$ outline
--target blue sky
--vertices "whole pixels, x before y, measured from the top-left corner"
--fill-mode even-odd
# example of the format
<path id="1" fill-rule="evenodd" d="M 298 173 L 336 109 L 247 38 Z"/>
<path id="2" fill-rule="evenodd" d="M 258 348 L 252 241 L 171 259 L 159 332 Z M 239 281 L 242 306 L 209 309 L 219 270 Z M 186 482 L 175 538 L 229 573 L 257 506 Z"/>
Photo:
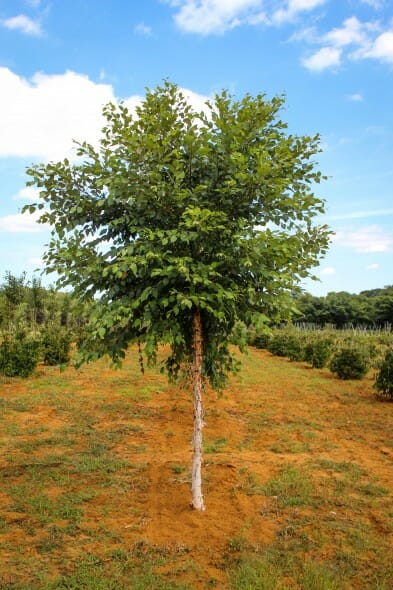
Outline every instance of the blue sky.
<path id="1" fill-rule="evenodd" d="M 20 216 L 21 207 L 35 197 L 34 191 L 25 187 L 25 168 L 32 163 L 64 158 L 72 153 L 72 138 L 96 142 L 102 125 L 101 108 L 106 102 L 124 99 L 131 107 L 143 96 L 145 87 L 154 87 L 167 77 L 189 92 L 190 100 L 199 105 L 216 91 L 226 88 L 239 97 L 246 93 L 286 94 L 287 102 L 282 115 L 293 132 L 301 134 L 321 133 L 323 150 L 318 166 L 329 179 L 318 188 L 318 194 L 328 202 L 323 220 L 336 232 L 329 253 L 315 272 L 321 282 L 306 284 L 307 290 L 316 295 L 342 290 L 355 293 L 393 283 L 393 0 L 125 0 L 68 2 L 64 0 L 0 0 L 0 280 L 7 269 L 17 275 L 26 270 L 29 276 L 39 267 L 49 232 L 28 216 Z"/>

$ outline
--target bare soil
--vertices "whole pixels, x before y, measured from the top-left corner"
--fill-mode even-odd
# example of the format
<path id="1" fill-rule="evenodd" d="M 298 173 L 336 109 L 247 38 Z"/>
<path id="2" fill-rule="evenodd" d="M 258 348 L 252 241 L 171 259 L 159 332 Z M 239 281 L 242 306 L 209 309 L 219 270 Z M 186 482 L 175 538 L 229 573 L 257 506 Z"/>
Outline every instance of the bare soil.
<path id="1" fill-rule="evenodd" d="M 57 368 L 41 367 L 37 375 L 29 380 L 9 380 L 0 384 L 1 419 L 0 424 L 0 588 L 43 588 L 50 581 L 69 575 L 82 560 L 91 555 L 110 569 L 119 553 L 131 552 L 137 562 L 148 561 L 161 579 L 197 589 L 232 587 L 230 573 L 246 554 L 260 555 L 266 550 L 291 553 L 295 566 L 281 569 L 281 587 L 301 588 L 299 573 L 307 559 L 329 564 L 346 588 L 393 588 L 392 554 L 393 406 L 374 397 L 372 374 L 361 381 L 341 382 L 327 371 L 311 369 L 306 365 L 272 357 L 269 353 L 253 350 L 244 359 L 242 373 L 232 378 L 225 392 L 205 391 L 205 421 L 204 494 L 207 511 L 200 513 L 190 509 L 190 487 L 192 404 L 188 390 L 167 384 L 166 379 L 157 372 L 139 375 L 136 354 L 130 353 L 122 371 L 113 370 L 102 361 L 77 372 L 71 368 L 60 374 Z M 311 483 L 311 493 L 305 499 L 289 488 L 290 501 L 268 484 L 293 467 Z"/>

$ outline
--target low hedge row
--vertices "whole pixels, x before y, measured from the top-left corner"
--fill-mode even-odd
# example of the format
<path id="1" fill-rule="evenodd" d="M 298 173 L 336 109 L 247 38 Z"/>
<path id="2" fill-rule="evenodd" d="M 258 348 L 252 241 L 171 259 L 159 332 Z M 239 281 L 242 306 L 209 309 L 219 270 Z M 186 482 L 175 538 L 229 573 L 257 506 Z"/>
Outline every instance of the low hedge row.
<path id="1" fill-rule="evenodd" d="M 31 375 L 40 361 L 53 366 L 66 364 L 70 361 L 71 338 L 70 333 L 60 328 L 56 328 L 51 330 L 47 329 L 40 334 L 30 334 L 26 331 L 20 330 L 11 334 L 7 333 L 2 335 L 0 339 L 0 373 L 8 377 L 27 377 Z"/>
<path id="2" fill-rule="evenodd" d="M 393 399 L 393 347 L 391 343 L 387 348 L 385 343 L 381 344 L 380 338 L 371 337 L 366 334 L 361 336 L 341 332 L 317 330 L 308 332 L 297 329 L 289 329 L 281 328 L 269 332 L 265 330 L 261 332 L 250 330 L 248 343 L 258 348 L 267 350 L 277 356 L 286 357 L 292 361 L 303 361 L 308 363 L 314 368 L 322 368 L 327 367 L 341 379 L 362 379 L 372 367 L 376 369 L 375 382 L 375 387 L 380 395 L 386 398 Z"/>

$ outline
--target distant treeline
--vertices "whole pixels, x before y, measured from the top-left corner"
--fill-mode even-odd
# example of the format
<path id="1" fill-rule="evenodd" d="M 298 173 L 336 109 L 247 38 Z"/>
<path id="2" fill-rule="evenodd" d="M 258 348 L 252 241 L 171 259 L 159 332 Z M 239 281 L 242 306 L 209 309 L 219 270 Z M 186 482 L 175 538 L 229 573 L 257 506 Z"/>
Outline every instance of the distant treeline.
<path id="1" fill-rule="evenodd" d="M 7 331 L 13 327 L 22 325 L 32 327 L 38 327 L 46 325 L 53 325 L 73 330 L 87 321 L 88 313 L 87 307 L 81 308 L 71 293 L 58 292 L 52 287 L 44 288 L 39 277 L 34 276 L 29 281 L 25 272 L 18 277 L 7 271 L 0 286 L 0 331 Z M 299 313 L 293 317 L 293 322 L 303 322 L 320 326 L 332 325 L 340 329 L 348 326 L 383 327 L 393 327 L 393 285 L 382 288 L 364 291 L 359 294 L 351 294 L 345 291 L 328 293 L 325 297 L 318 297 L 305 293 L 296 296 L 296 307 Z"/>
<path id="2" fill-rule="evenodd" d="M 369 290 L 356 294 L 351 294 L 345 291 L 328 293 L 325 297 L 318 297 L 305 293 L 297 297 L 296 306 L 300 313 L 294 321 L 323 325 L 331 324 L 340 329 L 350 325 L 372 327 L 393 327 L 393 285 L 382 288 Z"/>
<path id="3" fill-rule="evenodd" d="M 39 277 L 33 276 L 32 280 L 27 279 L 26 272 L 17 277 L 7 270 L 0 286 L 0 332 L 6 332 L 21 328 L 42 328 L 48 325 L 62 327 L 66 329 L 73 329 L 78 327 L 83 323 L 84 311 L 78 306 L 71 293 L 58 292 L 52 287 L 44 288 Z"/>

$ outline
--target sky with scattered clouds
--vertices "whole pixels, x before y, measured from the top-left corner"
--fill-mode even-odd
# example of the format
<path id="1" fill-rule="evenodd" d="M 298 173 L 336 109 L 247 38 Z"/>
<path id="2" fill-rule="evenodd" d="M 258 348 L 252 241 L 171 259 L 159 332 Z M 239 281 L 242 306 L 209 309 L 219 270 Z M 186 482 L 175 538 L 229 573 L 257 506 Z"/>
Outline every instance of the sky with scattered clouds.
<path id="1" fill-rule="evenodd" d="M 328 179 L 316 189 L 318 195 L 326 199 L 326 213 L 320 221 L 329 224 L 335 233 L 328 255 L 314 271 L 321 281 L 304 284 L 307 290 L 317 295 L 343 290 L 355 293 L 393 283 L 393 0 L 146 0 L 139 2 L 116 0 L 109 2 L 46 0 L 1 0 L 0 13 L 0 280 L 8 269 L 15 274 L 40 268 L 42 255 L 50 230 L 36 224 L 34 217 L 19 214 L 22 206 L 37 197 L 34 188 L 26 188 L 26 167 L 36 162 L 47 162 L 73 156 L 73 139 L 97 143 L 103 122 L 101 106 L 110 101 L 124 100 L 131 108 L 138 103 L 146 88 L 155 86 L 167 78 L 180 85 L 198 108 L 216 92 L 225 88 L 240 98 L 245 92 L 287 95 L 282 117 L 288 122 L 290 132 L 301 134 L 321 134 L 323 151 L 317 164 Z"/>

